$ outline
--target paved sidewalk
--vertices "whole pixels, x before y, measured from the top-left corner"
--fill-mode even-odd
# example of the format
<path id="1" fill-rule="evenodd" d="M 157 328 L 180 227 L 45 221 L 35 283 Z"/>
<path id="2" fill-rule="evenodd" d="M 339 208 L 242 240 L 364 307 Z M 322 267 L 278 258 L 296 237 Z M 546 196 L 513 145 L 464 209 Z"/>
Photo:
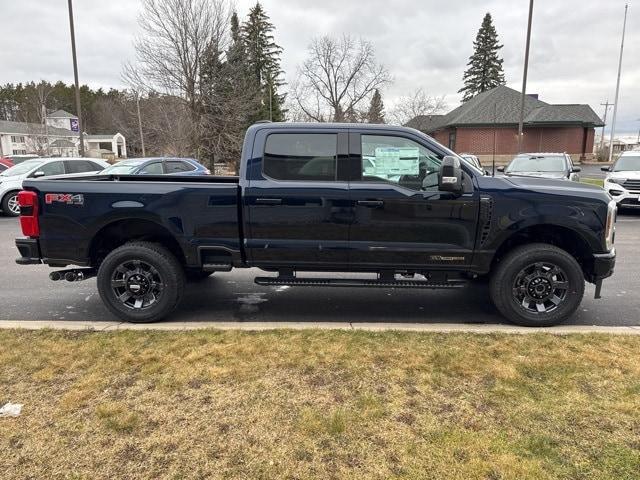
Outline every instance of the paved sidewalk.
<path id="1" fill-rule="evenodd" d="M 41 321 L 0 320 L 0 329 L 25 329 L 34 330 L 43 329 L 66 330 L 108 331 L 123 330 L 150 330 L 181 331 L 203 329 L 209 329 L 257 331 L 280 329 L 292 329 L 296 330 L 313 329 L 332 329 L 378 331 L 398 330 L 403 331 L 445 333 L 457 332 L 487 334 L 491 333 L 524 334 L 547 333 L 563 335 L 570 334 L 600 333 L 622 335 L 640 335 L 640 326 L 620 326 L 614 327 L 602 326 L 568 325 L 544 328 L 531 328 L 508 325 L 490 324 L 453 324 L 375 323 L 321 322 L 164 322 L 145 324 L 134 324 L 123 322 L 95 321 L 63 321 L 59 320 Z"/>

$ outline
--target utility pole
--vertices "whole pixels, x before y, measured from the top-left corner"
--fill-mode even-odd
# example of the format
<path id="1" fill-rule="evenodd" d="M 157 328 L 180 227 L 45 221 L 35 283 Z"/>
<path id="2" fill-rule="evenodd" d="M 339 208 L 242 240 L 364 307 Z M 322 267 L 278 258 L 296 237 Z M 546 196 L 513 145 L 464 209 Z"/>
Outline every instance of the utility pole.
<path id="1" fill-rule="evenodd" d="M 619 59 L 618 68 L 616 88 L 611 129 L 608 159 L 611 163 L 613 154 L 613 146 L 615 131 L 617 112 L 619 100 L 619 92 L 621 75 L 621 71 L 623 55 L 625 33 L 628 8 L 628 4 L 626 4 L 623 24 L 622 35 Z"/>
<path id="2" fill-rule="evenodd" d="M 78 118 L 79 142 L 79 155 L 84 158 L 84 150 L 83 127 L 81 117 L 82 117 L 80 97 L 80 89 L 78 77 L 77 57 L 76 52 L 75 37 L 72 4 L 72 0 L 68 0 L 68 6 L 71 42 L 74 73 L 75 87 L 75 95 L 76 111 Z"/>
<path id="3" fill-rule="evenodd" d="M 530 0 L 529 6 L 528 21 L 527 33 L 525 51 L 525 55 L 522 87 L 520 109 L 520 113 L 518 129 L 518 153 L 522 153 L 523 132 L 524 112 L 528 68 L 530 45 L 531 30 L 532 22 L 533 6 L 534 0 Z"/>
<path id="4" fill-rule="evenodd" d="M 605 107 L 603 121 L 603 125 L 602 129 L 600 147 L 599 152 L 604 152 L 604 143 L 605 131 L 607 115 L 609 107 L 613 106 L 613 104 L 610 104 L 607 98 L 606 103 L 601 103 L 600 105 Z"/>
<path id="5" fill-rule="evenodd" d="M 142 153 L 142 157 L 146 157 L 145 147 L 144 140 L 142 125 L 141 115 L 140 110 L 140 106 L 139 95 L 137 91 L 136 92 L 136 100 L 137 112 L 139 131 Z"/>

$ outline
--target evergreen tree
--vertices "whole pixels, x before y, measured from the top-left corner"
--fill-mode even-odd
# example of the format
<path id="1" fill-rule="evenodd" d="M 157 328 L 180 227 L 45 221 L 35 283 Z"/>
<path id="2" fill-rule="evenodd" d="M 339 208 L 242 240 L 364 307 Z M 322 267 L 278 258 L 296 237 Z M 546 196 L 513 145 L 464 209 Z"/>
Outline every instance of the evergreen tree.
<path id="1" fill-rule="evenodd" d="M 276 121 L 283 121 L 285 116 L 284 104 L 285 94 L 278 94 L 278 88 L 285 84 L 281 79 L 282 71 L 280 67 L 280 56 L 282 52 L 282 48 L 276 44 L 272 33 L 275 28 L 261 5 L 258 1 L 250 11 L 247 19 L 241 27 L 241 35 L 246 51 L 246 57 L 252 79 L 260 92 L 261 104 L 259 109 L 255 112 L 254 120 L 269 119 Z"/>
<path id="2" fill-rule="evenodd" d="M 239 24 L 237 14 L 234 12 L 231 18 L 231 43 L 227 52 L 221 52 L 218 45 L 213 44 L 208 47 L 200 68 L 200 79 L 202 114 L 200 120 L 201 133 L 200 138 L 201 158 L 211 165 L 215 162 L 229 163 L 235 169 L 241 152 L 243 136 L 248 127 L 255 119 L 256 112 L 260 111 L 262 99 L 256 83 L 253 78 Z"/>
<path id="3" fill-rule="evenodd" d="M 463 93 L 463 101 L 466 101 L 478 94 L 491 89 L 499 85 L 505 84 L 505 79 L 503 69 L 503 59 L 498 56 L 498 51 L 504 46 L 499 44 L 497 33 L 493 25 L 490 13 L 486 13 L 481 26 L 473 43 L 474 47 L 474 52 L 469 60 L 468 67 L 463 76 L 464 87 L 459 90 L 459 93 Z"/>
<path id="4" fill-rule="evenodd" d="M 384 112 L 384 105 L 381 94 L 378 89 L 375 89 L 373 96 L 372 96 L 368 112 L 366 118 L 368 123 L 382 124 L 385 123 Z"/>

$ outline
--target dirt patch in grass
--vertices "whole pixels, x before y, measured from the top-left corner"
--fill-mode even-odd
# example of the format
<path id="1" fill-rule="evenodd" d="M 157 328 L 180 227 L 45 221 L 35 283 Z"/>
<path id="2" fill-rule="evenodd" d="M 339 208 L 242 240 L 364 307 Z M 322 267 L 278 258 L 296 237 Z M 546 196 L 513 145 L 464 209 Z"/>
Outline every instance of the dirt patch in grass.
<path id="1" fill-rule="evenodd" d="M 207 331 L 177 333 L 159 332 L 68 333 L 0 330 L 0 403 L 11 401 L 25 404 L 21 417 L 0 419 L 0 478 L 255 479 L 381 478 L 538 479 L 640 479 L 640 338 L 616 336 L 488 335 L 348 332 L 342 331 L 275 331 L 255 333 Z"/>

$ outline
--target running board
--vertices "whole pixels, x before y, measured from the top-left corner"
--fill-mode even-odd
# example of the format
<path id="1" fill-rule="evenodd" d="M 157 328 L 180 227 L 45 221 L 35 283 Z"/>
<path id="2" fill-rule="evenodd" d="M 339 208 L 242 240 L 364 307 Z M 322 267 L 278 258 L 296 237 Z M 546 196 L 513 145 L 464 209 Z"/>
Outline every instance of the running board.
<path id="1" fill-rule="evenodd" d="M 443 282 L 434 282 L 414 280 L 394 280 L 356 279 L 313 278 L 299 278 L 291 277 L 287 278 L 271 277 L 255 277 L 255 284 L 266 286 L 278 286 L 282 285 L 297 286 L 341 287 L 368 287 L 391 288 L 413 288 L 436 289 L 451 289 L 466 287 L 467 282 L 463 280 L 459 280 Z"/>

